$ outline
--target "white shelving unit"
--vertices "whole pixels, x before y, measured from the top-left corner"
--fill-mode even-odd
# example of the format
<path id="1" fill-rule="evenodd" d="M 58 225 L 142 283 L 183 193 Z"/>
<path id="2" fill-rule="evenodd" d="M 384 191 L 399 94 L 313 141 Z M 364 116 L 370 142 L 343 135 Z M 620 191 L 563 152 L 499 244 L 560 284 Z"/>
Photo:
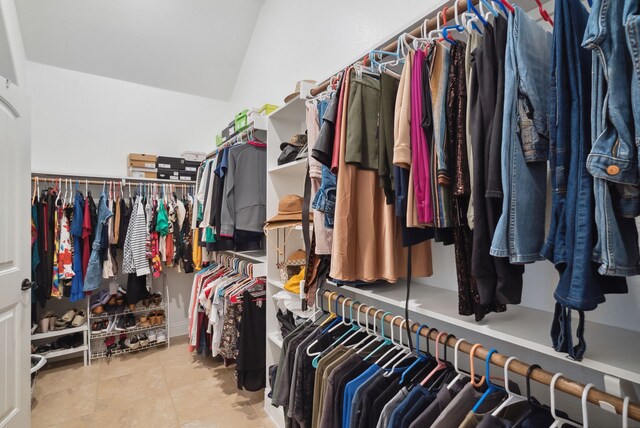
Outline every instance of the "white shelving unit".
<path id="1" fill-rule="evenodd" d="M 137 352 L 147 349 L 162 346 L 170 347 L 169 314 L 168 306 L 169 296 L 169 289 L 166 281 L 163 288 L 162 301 L 159 305 L 151 304 L 148 308 L 139 303 L 134 310 L 127 309 L 120 313 L 116 314 L 111 314 L 105 313 L 98 315 L 93 315 L 87 306 L 87 311 L 90 315 L 85 327 L 85 335 L 88 337 L 85 355 L 91 365 L 92 360 L 113 356 L 122 355 L 132 352 Z M 159 310 L 163 310 L 164 314 L 164 320 L 161 324 L 157 324 L 149 327 L 135 327 L 124 331 L 96 332 L 91 332 L 91 326 L 94 322 L 108 320 L 112 317 L 117 316 L 119 317 L 131 314 L 137 318 L 137 315 Z M 141 346 L 135 349 L 115 349 L 109 355 L 103 342 L 105 338 L 112 336 L 118 341 L 118 337 L 122 334 L 129 335 L 148 331 L 154 329 L 164 329 L 166 333 L 166 340 L 161 342 L 155 342 L 143 347 Z"/>
<path id="2" fill-rule="evenodd" d="M 83 339 L 83 344 L 77 347 L 66 349 L 61 349 L 48 352 L 42 355 L 47 359 L 51 359 L 74 354 L 82 353 L 85 367 L 88 363 L 88 358 L 87 353 L 89 340 L 88 339 L 88 334 L 87 323 L 77 327 L 68 328 L 61 330 L 50 331 L 46 333 L 36 333 L 31 335 L 32 344 L 34 341 L 36 345 L 43 343 L 47 343 L 48 339 L 52 339 L 77 333 L 82 333 Z"/>
<path id="3" fill-rule="evenodd" d="M 305 100 L 300 98 L 296 98 L 277 110 L 267 117 L 267 219 L 277 214 L 278 201 L 281 197 L 291 194 L 303 196 L 304 192 L 304 182 L 307 165 L 307 159 L 299 160 L 282 165 L 277 165 L 277 159 L 280 154 L 280 144 L 291 139 L 296 134 L 304 133 L 306 129 L 305 120 L 306 113 Z M 276 317 L 277 309 L 273 296 L 284 289 L 277 266 L 277 252 L 273 244 L 277 242 L 277 233 L 281 234 L 280 245 L 284 245 L 282 231 L 272 230 L 267 241 L 267 264 L 267 323 L 266 363 L 268 379 L 268 367 L 277 364 L 282 347 L 282 339 L 279 326 Z M 271 406 L 271 399 L 267 396 L 269 388 L 265 392 L 264 409 L 269 415 L 277 427 L 284 427 L 283 409 Z M 286 244 L 286 256 L 298 249 L 304 249 L 301 228 L 289 235 Z"/>

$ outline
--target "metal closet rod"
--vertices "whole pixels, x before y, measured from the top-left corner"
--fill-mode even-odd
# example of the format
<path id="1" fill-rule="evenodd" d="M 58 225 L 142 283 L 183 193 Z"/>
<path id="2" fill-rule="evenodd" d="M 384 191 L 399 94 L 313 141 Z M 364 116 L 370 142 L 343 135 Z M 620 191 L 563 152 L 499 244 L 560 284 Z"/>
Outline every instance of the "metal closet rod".
<path id="1" fill-rule="evenodd" d="M 122 183 L 141 184 L 168 184 L 178 186 L 177 189 L 181 186 L 195 186 L 196 182 L 194 181 L 184 181 L 160 179 L 125 177 L 104 177 L 97 180 L 93 178 L 89 179 L 90 176 L 58 174 L 54 174 L 44 173 L 46 174 L 33 173 L 30 181 L 36 181 L 36 179 L 41 182 L 44 183 L 48 182 L 57 183 L 59 179 L 70 179 L 75 182 L 76 180 L 81 184 L 85 184 L 102 185 L 106 182 Z"/>
<path id="2" fill-rule="evenodd" d="M 587 400 L 598 407 L 602 401 L 614 406 L 618 415 L 622 415 L 623 405 L 623 399 L 592 387 L 588 393 Z M 336 301 L 339 306 L 347 299 L 345 305 L 364 313 L 369 314 L 375 307 L 354 302 L 352 299 L 339 295 L 335 292 L 325 290 L 322 297 L 327 299 L 329 305 Z M 581 398 L 585 386 L 563 376 L 556 381 L 555 389 L 575 397 Z M 530 378 L 542 384 L 549 386 L 554 374 L 540 368 L 534 368 L 531 373 Z M 509 371 L 525 377 L 528 370 L 531 366 L 516 359 L 509 364 Z M 404 318 L 398 318 L 391 315 L 384 315 L 374 313 L 375 318 L 380 319 L 389 324 L 393 323 L 396 327 L 403 327 Z M 494 365 L 503 368 L 508 357 L 495 351 L 492 355 L 490 362 Z M 630 403 L 628 409 L 628 417 L 640 422 L 640 405 Z M 420 335 L 435 342 L 438 335 L 438 331 L 422 329 Z M 475 358 L 486 360 L 489 350 L 481 346 L 476 349 Z M 474 343 L 464 341 L 459 344 L 459 351 L 469 354 Z M 438 343 L 454 348 L 457 338 L 444 338 Z M 419 327 L 419 323 L 411 323 L 411 332 L 415 333 Z"/>
<path id="3" fill-rule="evenodd" d="M 323 92 L 327 89 L 330 82 L 333 76 L 325 80 L 310 91 L 311 96 L 315 96 Z M 391 53 L 395 53 L 397 50 L 397 36 L 385 46 L 377 49 Z M 421 28 L 423 21 L 421 21 L 418 25 L 409 31 L 405 32 L 415 37 L 420 37 L 421 33 Z M 465 12 L 467 9 L 468 0 L 460 0 L 458 4 L 458 14 Z M 436 13 L 436 17 L 430 18 L 426 27 L 430 30 L 437 28 L 437 11 Z M 453 19 L 455 15 L 455 11 L 454 7 L 447 7 L 446 18 L 448 20 Z M 364 55 L 364 62 L 365 66 L 368 63 L 369 59 L 368 55 Z M 472 0 L 472 5 L 477 5 L 479 0 Z M 350 64 L 354 65 L 355 63 Z"/>

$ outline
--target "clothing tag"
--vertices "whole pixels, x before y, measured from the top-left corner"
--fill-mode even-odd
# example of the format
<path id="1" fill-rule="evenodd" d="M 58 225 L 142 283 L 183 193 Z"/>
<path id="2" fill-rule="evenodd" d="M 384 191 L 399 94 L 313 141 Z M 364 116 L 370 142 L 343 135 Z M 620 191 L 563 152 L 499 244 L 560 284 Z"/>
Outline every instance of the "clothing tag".
<path id="1" fill-rule="evenodd" d="M 256 305 L 258 308 L 262 308 L 263 302 L 262 300 L 258 300 L 256 303 Z"/>

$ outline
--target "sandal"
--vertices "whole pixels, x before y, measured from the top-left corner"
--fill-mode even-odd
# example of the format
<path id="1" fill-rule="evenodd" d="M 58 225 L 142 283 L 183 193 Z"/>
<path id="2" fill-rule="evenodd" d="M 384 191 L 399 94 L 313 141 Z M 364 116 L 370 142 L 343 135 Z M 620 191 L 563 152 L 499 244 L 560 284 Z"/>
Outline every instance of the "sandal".
<path id="1" fill-rule="evenodd" d="M 151 311 L 148 315 L 148 319 L 150 323 L 151 326 L 153 326 L 157 324 L 157 316 L 155 311 Z"/>
<path id="2" fill-rule="evenodd" d="M 86 322 L 86 313 L 84 310 L 80 309 L 76 314 L 71 323 L 72 327 L 78 327 L 82 325 Z"/>
<path id="3" fill-rule="evenodd" d="M 78 310 L 74 308 L 73 309 L 69 309 L 62 317 L 61 320 L 68 324 L 69 323 L 71 323 L 75 317 Z"/>
<path id="4" fill-rule="evenodd" d="M 154 293 L 152 296 L 152 300 L 155 305 L 158 306 L 161 304 L 162 300 L 162 296 L 158 293 Z"/>
<path id="5" fill-rule="evenodd" d="M 148 317 L 144 315 L 143 315 L 139 318 L 138 322 L 141 328 L 144 328 L 151 327 L 151 323 L 149 321 Z"/>

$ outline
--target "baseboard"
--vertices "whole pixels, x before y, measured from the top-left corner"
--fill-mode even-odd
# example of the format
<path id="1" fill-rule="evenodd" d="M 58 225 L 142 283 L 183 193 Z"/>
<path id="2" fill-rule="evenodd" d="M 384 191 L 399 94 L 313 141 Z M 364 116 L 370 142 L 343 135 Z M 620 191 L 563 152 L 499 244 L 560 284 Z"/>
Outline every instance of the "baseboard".
<path id="1" fill-rule="evenodd" d="M 184 336 L 188 334 L 188 331 L 189 323 L 185 321 L 186 322 L 174 323 L 170 324 L 169 327 L 169 337 Z"/>

